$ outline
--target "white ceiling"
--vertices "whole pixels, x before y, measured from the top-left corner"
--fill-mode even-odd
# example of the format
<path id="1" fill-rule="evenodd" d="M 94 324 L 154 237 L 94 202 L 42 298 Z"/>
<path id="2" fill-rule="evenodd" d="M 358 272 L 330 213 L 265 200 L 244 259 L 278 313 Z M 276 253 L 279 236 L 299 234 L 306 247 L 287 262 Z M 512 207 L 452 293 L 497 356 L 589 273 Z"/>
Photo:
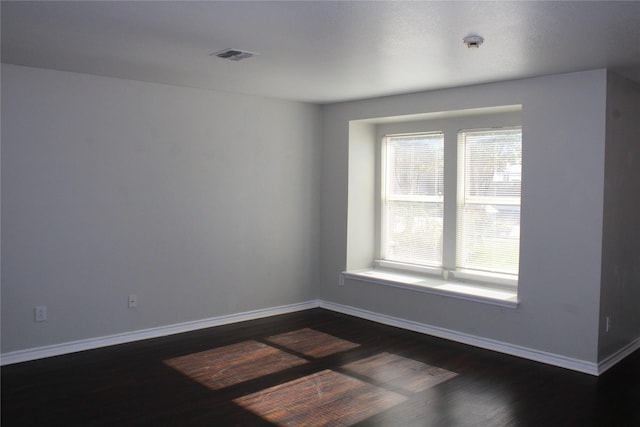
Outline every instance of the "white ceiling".
<path id="1" fill-rule="evenodd" d="M 539 2 L 517 1 L 502 2 L 332 1 L 257 2 L 183 1 L 91 1 L 69 2 L 1 1 L 2 62 L 163 83 L 320 103 L 324 103 L 605 67 L 640 82 L 640 1 L 622 2 Z M 227 48 L 234 48 L 257 52 L 259 56 L 237 62 L 210 57 L 210 53 Z M 487 40 L 479 49 L 468 49 L 462 42 L 462 37 L 477 33 Z"/>

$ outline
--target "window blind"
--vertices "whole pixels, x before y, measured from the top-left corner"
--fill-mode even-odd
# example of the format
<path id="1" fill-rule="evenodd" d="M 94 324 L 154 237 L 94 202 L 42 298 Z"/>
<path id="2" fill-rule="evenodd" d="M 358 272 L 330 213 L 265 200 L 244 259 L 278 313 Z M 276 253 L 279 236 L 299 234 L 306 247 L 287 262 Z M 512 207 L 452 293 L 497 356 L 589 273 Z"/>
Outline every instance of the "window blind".
<path id="1" fill-rule="evenodd" d="M 470 270 L 517 275 L 519 270 L 520 211 L 522 149 L 522 128 L 505 128 L 506 129 L 460 131 L 458 141 L 458 198 L 456 244 L 456 268 Z"/>
<path id="2" fill-rule="evenodd" d="M 386 138 L 384 153 L 384 172 L 382 214 L 382 258 L 387 260 L 438 267 L 442 265 L 443 200 L 444 136 L 442 132 L 424 134 L 391 136 Z"/>

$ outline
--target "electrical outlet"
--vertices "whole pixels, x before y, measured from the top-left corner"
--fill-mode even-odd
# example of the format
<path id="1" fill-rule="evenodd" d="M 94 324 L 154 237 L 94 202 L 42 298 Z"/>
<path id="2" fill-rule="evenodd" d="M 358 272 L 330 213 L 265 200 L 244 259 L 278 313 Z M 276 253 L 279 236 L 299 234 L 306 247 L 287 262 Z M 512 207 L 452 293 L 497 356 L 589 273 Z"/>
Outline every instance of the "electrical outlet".
<path id="1" fill-rule="evenodd" d="M 35 309 L 35 321 L 38 322 L 43 322 L 47 320 L 47 310 L 46 306 L 36 306 Z"/>
<path id="2" fill-rule="evenodd" d="M 128 298 L 128 308 L 133 309 L 133 308 L 137 308 L 137 295 L 133 294 L 130 294 Z"/>
<path id="3" fill-rule="evenodd" d="M 612 321 L 610 317 L 608 315 L 606 318 L 606 332 L 609 332 L 611 329 L 612 325 Z"/>
<path id="4" fill-rule="evenodd" d="M 344 286 L 344 276 L 341 272 L 339 275 L 339 279 L 338 284 L 340 286 Z"/>

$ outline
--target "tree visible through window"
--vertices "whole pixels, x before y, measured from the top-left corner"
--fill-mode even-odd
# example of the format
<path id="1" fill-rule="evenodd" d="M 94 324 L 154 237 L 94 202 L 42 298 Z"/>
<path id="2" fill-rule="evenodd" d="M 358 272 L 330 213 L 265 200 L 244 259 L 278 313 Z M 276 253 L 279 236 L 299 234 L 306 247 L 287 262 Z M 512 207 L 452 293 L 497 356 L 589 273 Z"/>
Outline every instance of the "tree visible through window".
<path id="1" fill-rule="evenodd" d="M 445 136 L 443 132 L 387 136 L 383 145 L 381 229 L 381 260 L 402 264 L 468 273 L 501 274 L 517 278 L 519 267 L 520 199 L 522 154 L 521 128 L 461 131 L 458 135 L 458 164 L 444 165 Z M 448 183 L 447 188 L 457 188 L 457 207 L 447 212 L 444 208 L 444 170 L 449 167 L 456 168 L 457 182 Z M 446 236 L 442 225 L 445 219 L 451 224 L 456 224 L 455 233 Z M 443 258 L 443 242 L 447 242 L 455 250 Z"/>
<path id="2" fill-rule="evenodd" d="M 520 212 L 522 149 L 521 128 L 495 130 L 465 131 L 459 133 L 458 170 L 457 252 L 456 267 L 461 268 L 514 275 L 518 274 L 519 258 Z"/>
<path id="3" fill-rule="evenodd" d="M 442 262 L 443 200 L 443 158 L 444 138 L 442 133 L 394 136 L 387 138 L 385 154 L 385 171 L 383 221 L 383 257 L 388 260 L 434 266 L 440 266 Z"/>

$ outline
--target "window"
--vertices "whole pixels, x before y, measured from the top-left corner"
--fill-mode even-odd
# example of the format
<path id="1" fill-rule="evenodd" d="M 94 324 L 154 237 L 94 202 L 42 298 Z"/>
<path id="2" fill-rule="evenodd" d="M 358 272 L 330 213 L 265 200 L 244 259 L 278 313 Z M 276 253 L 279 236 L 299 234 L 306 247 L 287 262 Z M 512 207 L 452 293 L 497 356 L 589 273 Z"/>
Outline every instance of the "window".
<path id="1" fill-rule="evenodd" d="M 456 257 L 456 268 L 489 273 L 499 273 L 517 277 L 519 262 L 520 206 L 521 172 L 521 128 L 495 130 L 461 131 L 458 137 L 458 187 Z"/>
<path id="2" fill-rule="evenodd" d="M 457 278 L 516 285 L 519 268 L 520 196 L 522 153 L 521 127 L 508 128 L 465 130 L 450 138 L 443 132 L 435 132 L 388 135 L 384 138 L 382 153 L 380 218 L 380 246 L 378 265 L 404 270 L 415 270 L 442 274 L 447 278 L 451 272 Z M 456 143 L 457 137 L 457 162 L 445 163 L 446 142 Z M 456 203 L 446 203 L 447 196 L 456 199 Z M 453 174 L 447 172 L 450 167 L 454 170 Z M 455 226 L 446 227 L 447 223 Z"/>
<path id="3" fill-rule="evenodd" d="M 444 137 L 442 132 L 425 134 L 394 136 L 388 137 L 383 155 L 385 159 L 383 189 L 382 258 L 391 261 L 438 267 L 442 264 L 443 198 Z"/>

